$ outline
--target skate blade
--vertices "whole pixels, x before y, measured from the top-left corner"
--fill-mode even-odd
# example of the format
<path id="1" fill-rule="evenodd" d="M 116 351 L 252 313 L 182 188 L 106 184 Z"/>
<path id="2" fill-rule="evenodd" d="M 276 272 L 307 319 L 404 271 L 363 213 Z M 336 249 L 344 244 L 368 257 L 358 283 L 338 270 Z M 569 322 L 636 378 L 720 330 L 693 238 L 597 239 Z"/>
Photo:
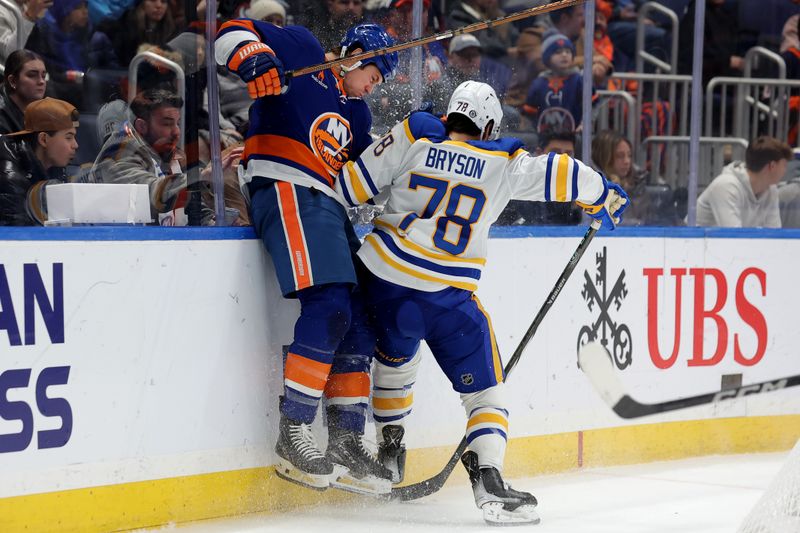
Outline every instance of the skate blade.
<path id="1" fill-rule="evenodd" d="M 485 522 L 490 525 L 495 526 L 535 525 L 540 523 L 541 519 L 535 511 L 535 506 L 531 505 L 522 505 L 511 511 L 506 510 L 502 502 L 491 502 L 483 505 L 482 509 Z"/>
<path id="2" fill-rule="evenodd" d="M 334 472 L 330 478 L 330 487 L 358 494 L 379 497 L 389 497 L 391 493 L 392 483 L 390 480 L 379 478 L 375 476 L 369 475 L 359 479 L 354 477 L 349 474 L 349 470 L 345 467 L 340 465 L 334 465 Z"/>
<path id="3" fill-rule="evenodd" d="M 304 472 L 298 469 L 288 461 L 279 457 L 279 461 L 275 468 L 276 474 L 283 479 L 317 491 L 325 491 L 329 486 L 329 477 L 326 475 L 317 475 Z"/>

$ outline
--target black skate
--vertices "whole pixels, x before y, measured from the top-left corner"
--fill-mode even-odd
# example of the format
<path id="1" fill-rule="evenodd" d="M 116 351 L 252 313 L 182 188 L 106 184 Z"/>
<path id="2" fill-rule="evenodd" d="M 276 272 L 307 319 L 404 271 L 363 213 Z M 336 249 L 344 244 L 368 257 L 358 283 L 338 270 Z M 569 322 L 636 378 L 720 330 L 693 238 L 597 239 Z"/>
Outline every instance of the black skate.
<path id="1" fill-rule="evenodd" d="M 377 460 L 364 446 L 361 434 L 330 427 L 328 448 L 326 454 L 327 459 L 333 464 L 334 472 L 330 479 L 330 486 L 361 494 L 374 495 L 388 495 L 391 491 L 391 485 L 392 473 L 381 464 Z"/>
<path id="2" fill-rule="evenodd" d="M 378 454 L 378 461 L 392 473 L 391 479 L 393 483 L 401 483 L 404 477 L 404 471 L 406 456 L 406 447 L 401 443 L 404 435 L 404 427 L 399 425 L 388 425 L 383 427 L 382 432 L 383 440 L 379 443 Z"/>
<path id="3" fill-rule="evenodd" d="M 472 486 L 477 507 L 482 510 L 484 519 L 488 524 L 501 526 L 508 525 L 537 524 L 541 521 L 535 510 L 538 501 L 532 494 L 515 490 L 505 483 L 497 469 L 490 467 L 479 468 L 478 457 L 474 451 L 466 451 L 461 458 L 462 462 L 467 470 Z"/>
<path id="4" fill-rule="evenodd" d="M 333 470 L 332 464 L 318 448 L 311 430 L 310 425 L 293 421 L 281 415 L 279 436 L 275 450 L 279 460 L 275 470 L 278 476 L 285 479 L 308 487 L 317 490 L 326 490 L 329 485 L 329 477 Z"/>

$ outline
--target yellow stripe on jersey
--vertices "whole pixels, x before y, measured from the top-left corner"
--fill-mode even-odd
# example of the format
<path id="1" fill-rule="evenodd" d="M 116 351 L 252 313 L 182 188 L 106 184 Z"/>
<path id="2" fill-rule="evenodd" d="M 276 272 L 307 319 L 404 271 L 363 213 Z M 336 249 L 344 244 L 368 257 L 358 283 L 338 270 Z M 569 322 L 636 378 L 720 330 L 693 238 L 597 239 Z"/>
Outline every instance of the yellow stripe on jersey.
<path id="1" fill-rule="evenodd" d="M 414 143 L 416 139 L 414 137 L 410 129 L 410 124 L 408 119 L 407 118 L 404 122 L 404 126 L 405 132 L 410 143 Z"/>
<path id="2" fill-rule="evenodd" d="M 382 398 L 373 396 L 372 401 L 374 408 L 380 410 L 392 410 L 408 408 L 413 404 L 413 392 L 409 396 L 400 398 Z"/>
<path id="3" fill-rule="evenodd" d="M 426 281 L 442 284 L 459 288 L 473 292 L 477 289 L 477 284 L 451 280 L 436 277 L 421 273 L 405 266 L 392 259 L 382 248 L 377 237 L 371 234 L 366 237 L 366 242 L 370 243 L 372 247 L 383 261 L 393 268 L 410 276 Z"/>
<path id="4" fill-rule="evenodd" d="M 465 142 L 448 140 L 449 141 L 444 141 L 440 144 L 446 145 L 450 145 L 462 147 L 480 153 L 487 155 L 508 158 L 513 157 L 508 152 L 502 151 L 494 151 L 482 149 L 471 145 Z"/>
<path id="5" fill-rule="evenodd" d="M 369 200 L 369 196 L 360 181 L 360 179 L 355 170 L 354 163 L 351 161 L 346 164 L 346 168 L 349 176 L 349 181 L 356 197 L 356 201 L 361 205 Z"/>
<path id="6" fill-rule="evenodd" d="M 477 415 L 470 418 L 467 425 L 467 430 L 476 425 L 487 423 L 493 423 L 502 426 L 508 433 L 508 421 L 503 415 L 495 413 L 483 413 L 478 415 Z"/>
<path id="7" fill-rule="evenodd" d="M 501 384 L 503 381 L 503 370 L 497 346 L 494 330 L 489 316 L 481 304 L 477 296 L 473 294 L 472 297 L 481 313 L 486 317 L 489 329 L 492 345 L 493 365 L 495 374 L 496 382 Z"/>
<path id="8" fill-rule="evenodd" d="M 439 254 L 426 249 L 414 242 L 401 236 L 395 227 L 378 219 L 374 219 L 373 224 L 391 231 L 394 235 L 398 236 L 400 245 L 421 254 L 434 259 L 446 261 L 460 262 L 478 264 L 483 266 L 487 263 L 485 258 L 463 258 L 446 254 Z"/>
<path id="9" fill-rule="evenodd" d="M 567 199 L 567 176 L 570 157 L 564 153 L 559 156 L 558 166 L 556 176 L 556 201 L 561 202 L 565 202 Z"/>

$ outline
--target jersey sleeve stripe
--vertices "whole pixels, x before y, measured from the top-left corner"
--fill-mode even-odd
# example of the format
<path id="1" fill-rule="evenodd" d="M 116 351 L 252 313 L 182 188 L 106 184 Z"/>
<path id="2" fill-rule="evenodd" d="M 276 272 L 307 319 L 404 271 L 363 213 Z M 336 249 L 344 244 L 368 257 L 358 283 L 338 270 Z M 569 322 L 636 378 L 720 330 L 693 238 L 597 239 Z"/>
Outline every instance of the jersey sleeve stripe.
<path id="1" fill-rule="evenodd" d="M 571 200 L 579 197 L 578 181 L 579 169 L 579 165 L 577 161 L 573 160 L 572 163 L 573 167 L 572 168 L 572 194 L 570 198 Z"/>
<path id="2" fill-rule="evenodd" d="M 481 270 L 477 269 L 453 266 L 444 266 L 424 259 L 418 258 L 400 249 L 390 236 L 386 233 L 376 228 L 374 234 L 378 236 L 389 251 L 394 255 L 412 265 L 437 273 L 446 275 L 471 278 L 476 280 L 480 279 L 481 274 Z"/>
<path id="3" fill-rule="evenodd" d="M 478 264 L 483 266 L 487 263 L 485 258 L 463 258 L 447 254 L 439 254 L 430 251 L 410 240 L 401 238 L 396 229 L 391 225 L 379 219 L 375 219 L 372 224 L 392 233 L 397 238 L 396 242 L 402 246 L 410 249 L 419 254 L 438 260 L 452 262 L 458 262 Z"/>
<path id="4" fill-rule="evenodd" d="M 367 168 L 364 164 L 360 157 L 356 162 L 356 163 L 365 181 L 369 188 L 372 193 L 370 196 L 375 196 L 379 194 L 379 191 L 374 182 Z"/>
<path id="5" fill-rule="evenodd" d="M 549 152 L 546 166 L 545 183 L 544 191 L 545 193 L 545 201 L 551 201 L 551 195 L 550 195 L 552 179 L 552 163 L 554 158 L 556 154 L 553 152 Z"/>
<path id="6" fill-rule="evenodd" d="M 493 367 L 495 375 L 495 379 L 498 384 L 504 382 L 504 371 L 503 366 L 498 349 L 493 326 L 489 314 L 486 312 L 477 296 L 473 294 L 472 297 L 481 313 L 483 314 L 486 319 L 489 330 L 492 345 Z"/>
<path id="7" fill-rule="evenodd" d="M 563 202 L 567 200 L 567 178 L 570 159 L 567 154 L 561 154 L 559 157 L 556 179 L 556 201 Z"/>
<path id="8" fill-rule="evenodd" d="M 348 181 L 352 188 L 356 200 L 359 204 L 363 204 L 370 198 L 359 179 L 354 167 L 353 162 L 349 162 L 344 166 L 348 176 Z"/>
<path id="9" fill-rule="evenodd" d="M 343 196 L 347 204 L 353 207 L 359 205 L 353 201 L 348 189 L 347 181 L 344 177 L 346 172 L 340 172 L 338 176 L 339 185 Z"/>
<path id="10" fill-rule="evenodd" d="M 393 268 L 409 276 L 426 281 L 455 287 L 470 291 L 477 291 L 477 284 L 456 281 L 427 275 L 423 273 L 416 271 L 401 264 L 393 259 L 382 249 L 378 238 L 371 234 L 366 237 L 366 242 L 368 242 L 381 260 Z"/>
<path id="11" fill-rule="evenodd" d="M 409 143 L 413 144 L 416 140 L 414 136 L 411 131 L 410 126 L 409 119 L 406 119 L 403 124 L 404 124 L 404 129 L 407 137 L 409 141 Z"/>

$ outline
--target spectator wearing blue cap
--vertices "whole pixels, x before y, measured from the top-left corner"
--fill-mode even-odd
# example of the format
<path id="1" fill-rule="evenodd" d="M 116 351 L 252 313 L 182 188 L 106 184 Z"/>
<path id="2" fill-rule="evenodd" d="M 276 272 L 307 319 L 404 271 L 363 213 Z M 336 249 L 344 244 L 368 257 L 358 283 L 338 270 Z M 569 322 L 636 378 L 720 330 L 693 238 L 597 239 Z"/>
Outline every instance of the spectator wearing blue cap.
<path id="1" fill-rule="evenodd" d="M 575 47 L 572 41 L 563 34 L 552 34 L 543 41 L 542 48 L 542 60 L 547 69 L 536 78 L 531 85 L 523 110 L 539 131 L 554 129 L 572 131 L 582 122 L 582 74 L 574 65 Z"/>

